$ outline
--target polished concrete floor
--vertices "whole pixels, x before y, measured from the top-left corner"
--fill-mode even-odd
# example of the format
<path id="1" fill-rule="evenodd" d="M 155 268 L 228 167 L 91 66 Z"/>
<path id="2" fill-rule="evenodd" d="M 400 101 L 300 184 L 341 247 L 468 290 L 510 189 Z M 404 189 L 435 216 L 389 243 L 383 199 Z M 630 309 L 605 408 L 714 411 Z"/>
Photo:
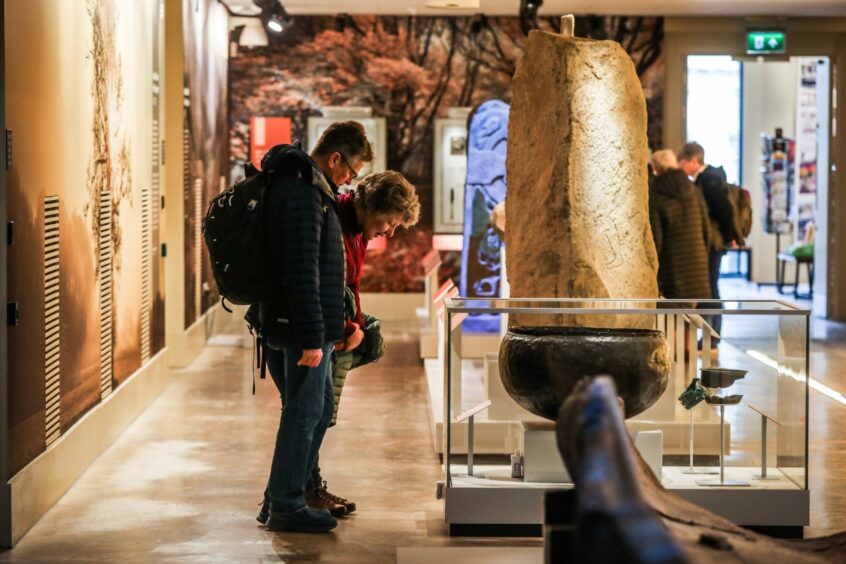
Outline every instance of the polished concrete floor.
<path id="1" fill-rule="evenodd" d="M 400 547 L 444 546 L 541 546 L 537 540 L 449 540 L 445 530 L 442 505 L 434 496 L 441 469 L 432 447 L 424 377 L 414 333 L 388 328 L 389 354 L 378 363 L 349 374 L 341 406 L 339 424 L 328 432 L 321 455 L 325 475 L 334 493 L 356 500 L 359 508 L 328 535 L 267 533 L 255 520 L 267 476 L 279 418 L 279 398 L 271 379 L 257 381 L 257 396 L 251 396 L 250 350 L 228 346 L 209 346 L 188 369 L 176 371 L 168 388 L 94 464 L 13 550 L 0 554 L 0 560 L 35 562 L 259 562 L 263 561 L 365 563 L 394 562 Z"/>
<path id="2" fill-rule="evenodd" d="M 56 506 L 29 533 L 15 549 L 0 554 L 0 560 L 35 562 L 90 561 L 113 562 L 395 562 L 398 554 L 406 562 L 450 562 L 447 547 L 461 547 L 458 561 L 539 561 L 540 541 L 532 539 L 449 539 L 443 521 L 443 506 L 435 497 L 435 484 L 442 476 L 429 428 L 424 374 L 417 356 L 417 340 L 409 327 L 386 324 L 390 353 L 381 362 L 351 373 L 344 393 L 338 426 L 328 432 L 322 455 L 325 476 L 334 492 L 356 500 L 359 509 L 328 535 L 269 534 L 254 519 L 265 483 L 279 416 L 279 400 L 271 380 L 258 381 L 256 397 L 251 395 L 250 350 L 231 346 L 209 346 L 189 368 L 174 372 L 171 384 L 145 413 L 87 471 Z M 846 528 L 846 405 L 813 391 L 811 397 L 811 525 L 805 533 L 812 536 Z M 812 375 L 841 392 L 846 391 L 846 332 L 842 326 L 815 320 L 812 333 L 825 339 L 812 342 Z M 520 557 L 492 560 L 491 548 L 521 547 Z"/>

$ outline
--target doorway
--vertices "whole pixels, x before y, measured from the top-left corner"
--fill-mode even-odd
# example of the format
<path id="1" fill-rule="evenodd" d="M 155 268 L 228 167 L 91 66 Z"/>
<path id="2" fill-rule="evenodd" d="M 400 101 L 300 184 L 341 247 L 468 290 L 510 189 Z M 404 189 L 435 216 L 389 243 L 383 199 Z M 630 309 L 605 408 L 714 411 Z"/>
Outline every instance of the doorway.
<path id="1" fill-rule="evenodd" d="M 743 249 L 728 250 L 721 266 L 720 288 L 723 299 L 784 299 L 812 309 L 816 315 L 826 316 L 825 238 L 815 236 L 816 227 L 826 225 L 828 206 L 828 180 L 831 109 L 831 64 L 828 57 L 790 57 L 777 60 L 758 58 L 735 58 L 725 55 L 689 55 L 686 64 L 686 138 L 700 143 L 706 149 L 706 163 L 724 167 L 728 182 L 742 186 L 749 192 L 752 208 L 752 227 Z"/>

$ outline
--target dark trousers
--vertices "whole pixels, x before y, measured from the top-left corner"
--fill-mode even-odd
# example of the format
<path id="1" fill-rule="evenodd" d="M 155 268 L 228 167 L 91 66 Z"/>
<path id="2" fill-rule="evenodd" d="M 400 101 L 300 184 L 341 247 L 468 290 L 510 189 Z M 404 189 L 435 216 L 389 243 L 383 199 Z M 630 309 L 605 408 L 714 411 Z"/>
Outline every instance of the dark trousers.
<path id="1" fill-rule="evenodd" d="M 709 275 L 712 294 L 712 299 L 720 299 L 719 288 L 718 284 L 720 267 L 722 259 L 725 254 L 724 250 L 711 249 L 709 252 Z M 714 315 L 710 317 L 709 322 L 717 333 L 721 333 L 721 322 L 722 320 L 720 315 Z"/>
<path id="2" fill-rule="evenodd" d="M 306 506 L 304 492 L 314 466 L 325 433 L 331 421 L 334 409 L 334 394 L 331 375 L 328 369 L 332 345 L 323 347 L 323 357 L 319 366 L 315 368 L 296 366 L 302 352 L 299 348 L 287 348 L 281 351 L 268 349 L 266 353 L 268 368 L 284 402 L 265 498 L 269 503 L 270 510 L 279 513 L 290 513 Z"/>

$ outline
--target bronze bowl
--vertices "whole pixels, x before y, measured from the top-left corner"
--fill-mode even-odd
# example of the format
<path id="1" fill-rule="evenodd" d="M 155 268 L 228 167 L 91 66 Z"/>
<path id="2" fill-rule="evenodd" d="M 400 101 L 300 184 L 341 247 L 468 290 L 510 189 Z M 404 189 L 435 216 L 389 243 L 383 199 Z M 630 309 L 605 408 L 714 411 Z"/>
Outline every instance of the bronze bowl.
<path id="1" fill-rule="evenodd" d="M 504 336 L 499 353 L 500 377 L 507 392 L 520 405 L 534 414 L 556 421 L 561 404 L 572 392 L 577 382 L 585 376 L 608 375 L 614 379 L 618 394 L 624 400 L 625 418 L 630 418 L 646 410 L 661 396 L 667 386 L 670 370 L 669 349 L 664 334 L 658 330 L 637 329 L 580 328 L 548 326 L 543 327 L 513 327 Z"/>

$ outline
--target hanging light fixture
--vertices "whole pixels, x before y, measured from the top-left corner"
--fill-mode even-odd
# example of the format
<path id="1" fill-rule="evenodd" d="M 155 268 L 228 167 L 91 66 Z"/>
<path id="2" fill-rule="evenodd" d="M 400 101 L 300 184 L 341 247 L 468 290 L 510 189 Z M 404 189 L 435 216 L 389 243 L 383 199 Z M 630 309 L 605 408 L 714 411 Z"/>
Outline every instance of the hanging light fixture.
<path id="1" fill-rule="evenodd" d="M 528 35 L 529 31 L 539 28 L 538 19 L 538 9 L 543 5 L 543 0 L 520 0 L 520 5 L 518 14 L 522 30 L 525 35 Z"/>

